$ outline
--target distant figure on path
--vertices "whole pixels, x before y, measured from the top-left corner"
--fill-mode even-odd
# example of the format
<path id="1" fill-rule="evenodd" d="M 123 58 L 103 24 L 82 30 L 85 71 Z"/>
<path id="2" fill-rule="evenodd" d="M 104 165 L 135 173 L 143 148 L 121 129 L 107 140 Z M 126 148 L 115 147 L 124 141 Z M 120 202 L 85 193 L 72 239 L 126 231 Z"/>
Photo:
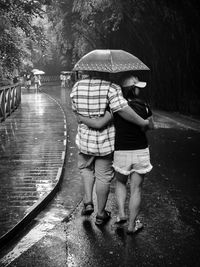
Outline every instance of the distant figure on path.
<path id="1" fill-rule="evenodd" d="M 13 79 L 13 83 L 18 83 L 19 81 L 18 76 L 15 76 Z"/>
<path id="2" fill-rule="evenodd" d="M 60 76 L 61 83 L 61 87 L 65 87 L 66 85 L 66 75 L 63 73 L 61 73 Z"/>
<path id="3" fill-rule="evenodd" d="M 71 77 L 69 73 L 66 77 L 66 84 L 68 88 L 70 85 Z"/>
<path id="4" fill-rule="evenodd" d="M 30 89 L 31 83 L 31 76 L 32 75 L 28 74 L 26 76 L 26 84 L 28 91 Z"/>
<path id="5" fill-rule="evenodd" d="M 35 89 L 39 89 L 40 85 L 41 87 L 40 75 L 35 74 L 34 77 L 34 79 Z"/>
<path id="6" fill-rule="evenodd" d="M 61 87 L 63 87 L 63 74 L 61 73 L 60 75 Z"/>

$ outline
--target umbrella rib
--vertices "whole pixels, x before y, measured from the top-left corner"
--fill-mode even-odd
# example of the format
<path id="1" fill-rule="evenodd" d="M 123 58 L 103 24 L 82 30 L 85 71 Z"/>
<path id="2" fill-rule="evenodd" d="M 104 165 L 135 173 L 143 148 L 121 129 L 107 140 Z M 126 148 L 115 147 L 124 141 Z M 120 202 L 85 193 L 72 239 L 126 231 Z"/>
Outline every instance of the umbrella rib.
<path id="1" fill-rule="evenodd" d="M 110 59 L 111 63 L 111 68 L 113 71 L 113 60 L 111 51 L 109 51 L 110 57 L 111 61 Z"/>

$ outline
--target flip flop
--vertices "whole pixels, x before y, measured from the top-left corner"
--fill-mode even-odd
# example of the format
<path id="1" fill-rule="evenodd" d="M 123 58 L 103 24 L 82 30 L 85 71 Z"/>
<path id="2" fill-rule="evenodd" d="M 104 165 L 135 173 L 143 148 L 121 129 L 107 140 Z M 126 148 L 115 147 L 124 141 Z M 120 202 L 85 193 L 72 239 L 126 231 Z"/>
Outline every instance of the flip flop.
<path id="1" fill-rule="evenodd" d="M 84 206 L 81 213 L 82 216 L 87 216 L 88 214 L 88 216 L 92 214 L 94 211 L 94 204 L 91 202 L 87 202 L 89 203 L 84 203 Z"/>
<path id="2" fill-rule="evenodd" d="M 135 226 L 133 230 L 128 230 L 128 228 L 126 232 L 128 235 L 132 235 L 137 233 L 143 229 L 143 224 L 139 221 L 141 220 L 136 220 L 135 222 Z"/>
<path id="3" fill-rule="evenodd" d="M 115 224 L 123 224 L 127 222 L 127 218 L 125 217 L 120 217 L 118 216 L 116 220 Z"/>
<path id="4" fill-rule="evenodd" d="M 111 212 L 110 212 L 106 210 L 105 209 L 104 214 L 103 216 L 97 215 L 96 218 L 95 224 L 98 226 L 104 225 L 106 223 L 110 220 L 111 216 Z"/>

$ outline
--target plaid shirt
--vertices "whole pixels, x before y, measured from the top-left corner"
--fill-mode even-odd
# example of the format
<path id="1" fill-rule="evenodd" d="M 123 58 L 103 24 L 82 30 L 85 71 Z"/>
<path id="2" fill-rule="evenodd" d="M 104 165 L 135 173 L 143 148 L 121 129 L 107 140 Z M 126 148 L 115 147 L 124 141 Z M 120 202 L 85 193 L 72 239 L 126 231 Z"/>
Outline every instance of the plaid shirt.
<path id="1" fill-rule="evenodd" d="M 110 108 L 113 113 L 118 111 L 128 105 L 126 100 L 123 98 L 120 86 L 117 85 L 108 81 L 104 81 L 99 79 L 84 79 L 76 82 L 72 89 L 72 91 L 70 95 L 72 103 L 72 109 L 76 112 L 84 116 L 93 118 L 103 116 L 105 113 L 106 109 Z M 106 126 L 100 130 L 93 129 L 88 127 L 85 124 L 81 123 L 78 125 L 78 129 L 76 139 L 76 143 L 80 151 L 85 154 L 99 156 L 103 156 L 112 153 L 114 149 L 115 129 L 112 123 Z"/>

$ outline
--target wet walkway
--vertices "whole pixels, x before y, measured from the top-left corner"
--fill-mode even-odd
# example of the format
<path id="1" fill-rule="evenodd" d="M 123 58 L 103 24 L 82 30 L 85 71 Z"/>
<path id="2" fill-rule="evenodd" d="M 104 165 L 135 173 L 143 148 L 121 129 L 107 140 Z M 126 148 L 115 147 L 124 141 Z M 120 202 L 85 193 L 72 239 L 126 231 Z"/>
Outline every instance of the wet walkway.
<path id="1" fill-rule="evenodd" d="M 66 143 L 66 122 L 64 113 L 60 104 L 46 94 L 31 90 L 28 92 L 24 89 L 22 92 L 22 101 L 20 107 L 5 120 L 4 122 L 0 123 L 0 212 L 0 243 L 4 242 L 26 222 L 43 205 L 51 198 L 59 185 L 61 175 L 65 157 Z"/>
<path id="2" fill-rule="evenodd" d="M 33 221 L 34 226 L 11 249 L 0 252 L 0 265 L 14 267 L 36 266 L 61 267 L 65 266 L 84 267 L 92 266 L 99 267 L 108 267 L 112 266 L 121 267 L 171 266 L 184 267 L 200 266 L 199 255 L 200 251 L 199 204 L 199 190 L 200 186 L 197 168 L 199 161 L 200 142 L 199 127 L 199 121 L 188 118 L 171 113 L 156 111 L 155 118 L 157 125 L 161 128 L 149 133 L 151 148 L 151 156 L 154 167 L 152 171 L 145 181 L 144 186 L 141 212 L 140 217 L 145 226 L 143 231 L 134 237 L 126 235 L 126 225 L 119 227 L 115 224 L 117 213 L 115 194 L 115 180 L 112 184 L 107 206 L 108 210 L 112 211 L 112 219 L 102 229 L 95 226 L 96 206 L 94 213 L 89 217 L 81 217 L 82 202 L 81 181 L 77 166 L 77 149 L 74 143 L 74 139 L 77 125 L 71 110 L 69 94 L 70 90 L 61 89 L 59 85 L 44 87 L 43 91 L 55 98 L 62 106 L 67 116 L 67 145 L 66 158 L 62 184 L 58 194 L 46 209 L 44 218 L 41 212 Z M 48 231 L 43 229 L 49 225 Z M 125 207 L 128 208 L 128 202 Z M 95 193 L 94 199 L 96 203 Z"/>

